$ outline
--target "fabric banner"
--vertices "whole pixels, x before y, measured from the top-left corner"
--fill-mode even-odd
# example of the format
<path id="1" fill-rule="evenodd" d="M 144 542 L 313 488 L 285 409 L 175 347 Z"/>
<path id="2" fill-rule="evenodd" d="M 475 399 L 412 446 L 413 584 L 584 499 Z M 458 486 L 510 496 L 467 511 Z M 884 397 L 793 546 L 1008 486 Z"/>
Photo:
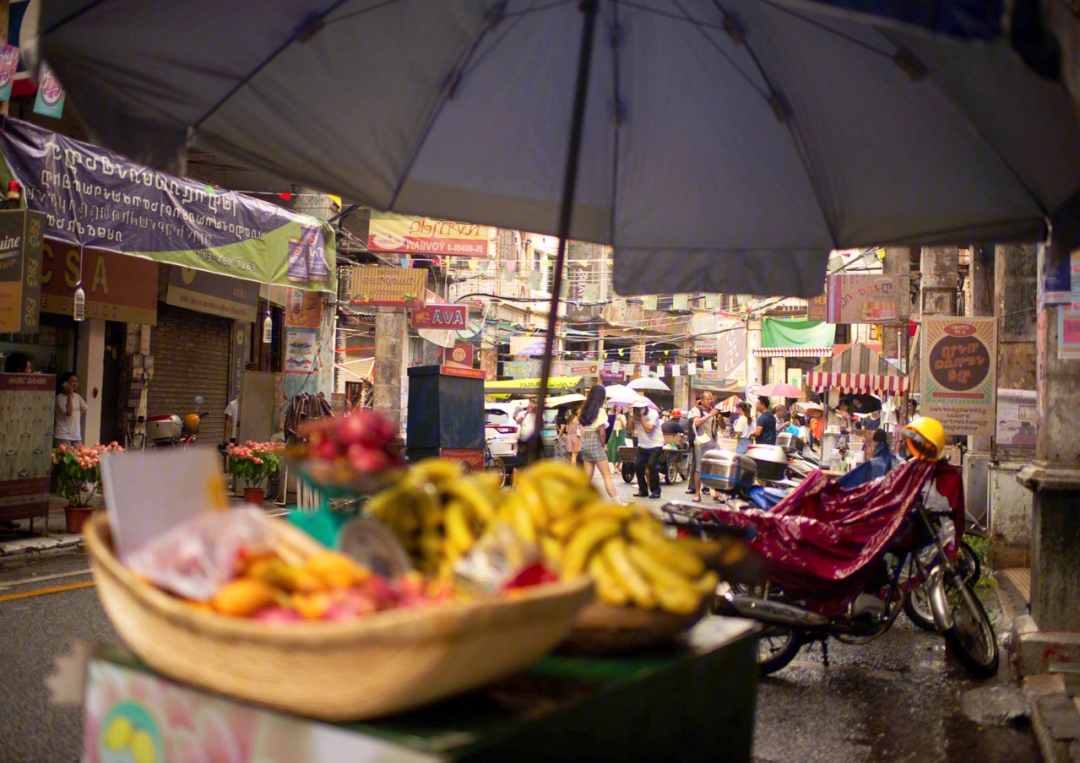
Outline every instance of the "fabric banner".
<path id="1" fill-rule="evenodd" d="M 372 211 L 368 237 L 368 249 L 374 251 L 452 256 L 489 257 L 490 227 L 481 225 L 448 221 L 425 217 L 417 217 Z"/>
<path id="2" fill-rule="evenodd" d="M 964 318 L 924 315 L 922 327 L 921 368 L 922 395 L 920 405 L 922 414 L 940 420 L 948 434 L 974 436 L 991 436 L 995 433 L 994 418 L 996 400 L 996 317 Z"/>
<path id="3" fill-rule="evenodd" d="M 835 326 L 827 323 L 812 322 L 799 319 L 766 318 L 762 318 L 762 349 L 780 349 L 833 347 L 835 334 Z"/>
<path id="4" fill-rule="evenodd" d="M 739 320 L 727 320 L 720 324 L 717 340 L 717 374 L 719 379 L 732 379 L 738 387 L 745 383 L 746 355 L 746 324 Z"/>
<path id="5" fill-rule="evenodd" d="M 900 318 L 900 275 L 837 274 L 828 276 L 826 302 L 827 321 L 831 323 L 854 324 L 862 323 L 889 324 L 897 323 Z"/>
<path id="6" fill-rule="evenodd" d="M 0 139 L 4 165 L 0 167 L 0 182 L 16 179 L 23 185 L 27 207 L 46 215 L 46 235 L 67 243 L 111 251 L 257 282 L 336 292 L 335 245 L 333 231 L 326 223 L 250 197 L 179 178 L 138 165 L 118 154 L 9 118 Z"/>

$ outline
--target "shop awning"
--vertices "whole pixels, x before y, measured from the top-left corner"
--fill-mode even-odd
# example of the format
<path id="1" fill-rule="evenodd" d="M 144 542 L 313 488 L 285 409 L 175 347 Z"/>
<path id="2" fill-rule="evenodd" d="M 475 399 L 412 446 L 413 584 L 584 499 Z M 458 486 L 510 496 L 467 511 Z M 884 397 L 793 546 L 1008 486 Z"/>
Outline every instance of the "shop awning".
<path id="1" fill-rule="evenodd" d="M 336 292 L 336 249 L 333 229 L 325 222 L 246 195 L 147 168 L 113 152 L 44 129 L 9 117 L 0 136 L 0 181 L 5 186 L 13 179 L 23 186 L 25 207 L 47 215 L 45 236 L 76 246 L 103 250 L 262 283 L 320 291 Z"/>
<path id="2" fill-rule="evenodd" d="M 864 344 L 856 343 L 846 350 L 810 371 L 808 375 L 808 386 L 817 391 L 836 389 L 846 393 L 861 394 L 881 393 L 904 394 L 909 388 L 909 380 L 901 371 Z"/>
<path id="3" fill-rule="evenodd" d="M 341 371 L 346 382 L 355 382 L 360 381 L 369 382 L 373 382 L 373 372 L 374 358 L 362 358 L 360 359 L 342 362 L 335 364 L 335 367 Z"/>
<path id="4" fill-rule="evenodd" d="M 832 355 L 835 333 L 835 325 L 821 321 L 813 322 L 802 319 L 762 318 L 762 346 L 753 351 L 754 357 L 828 357 Z"/>
<path id="5" fill-rule="evenodd" d="M 538 394 L 541 380 L 537 378 L 521 379 L 486 382 L 484 386 L 484 394 Z M 549 382 L 549 390 L 567 390 L 576 388 L 583 383 L 583 377 L 550 377 Z"/>

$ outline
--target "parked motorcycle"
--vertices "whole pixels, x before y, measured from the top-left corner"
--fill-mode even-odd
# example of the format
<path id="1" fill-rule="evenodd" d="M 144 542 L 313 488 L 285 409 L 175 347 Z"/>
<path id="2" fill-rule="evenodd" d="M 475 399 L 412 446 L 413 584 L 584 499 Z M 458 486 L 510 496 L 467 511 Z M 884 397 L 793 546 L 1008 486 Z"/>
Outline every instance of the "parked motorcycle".
<path id="1" fill-rule="evenodd" d="M 945 519 L 964 527 L 959 470 L 942 462 L 912 460 L 898 467 L 883 478 L 849 490 L 840 489 L 831 478 L 820 472 L 812 473 L 794 493 L 772 512 L 734 510 L 721 506 L 709 508 L 709 531 L 739 534 L 772 566 L 765 582 L 757 586 L 732 588 L 718 599 L 716 609 L 720 614 L 754 619 L 766 626 L 758 652 L 760 671 L 766 675 L 785 667 L 807 643 L 820 642 L 827 665 L 829 638 L 846 643 L 865 643 L 888 631 L 903 609 L 911 591 L 923 586 L 935 629 L 945 638 L 953 655 L 977 678 L 996 674 L 1000 656 L 993 628 L 962 567 L 946 549 Z M 952 502 L 946 509 L 928 508 L 927 497 L 933 485 Z"/>
<path id="2" fill-rule="evenodd" d="M 166 414 L 151 416 L 145 418 L 146 436 L 151 448 L 157 449 L 176 448 L 184 448 L 194 446 L 197 440 L 197 435 L 201 425 L 201 406 L 205 402 L 202 396 L 195 397 L 196 407 L 195 411 L 186 415 L 183 420 L 176 414 Z"/>

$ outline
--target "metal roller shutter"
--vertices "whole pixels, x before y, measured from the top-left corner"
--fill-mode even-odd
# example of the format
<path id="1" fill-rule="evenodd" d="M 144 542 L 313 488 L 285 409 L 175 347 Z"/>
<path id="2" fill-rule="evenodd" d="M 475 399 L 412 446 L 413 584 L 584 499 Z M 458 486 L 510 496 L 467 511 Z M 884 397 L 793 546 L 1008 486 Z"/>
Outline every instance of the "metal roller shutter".
<path id="1" fill-rule="evenodd" d="M 224 410 L 228 402 L 232 321 L 222 318 L 159 303 L 158 324 L 151 329 L 151 353 L 154 359 L 154 372 L 148 388 L 148 415 L 177 414 L 182 418 L 196 409 L 194 397 L 201 395 L 205 400 L 201 408 L 203 415 L 197 442 L 199 446 L 214 447 L 224 440 Z"/>

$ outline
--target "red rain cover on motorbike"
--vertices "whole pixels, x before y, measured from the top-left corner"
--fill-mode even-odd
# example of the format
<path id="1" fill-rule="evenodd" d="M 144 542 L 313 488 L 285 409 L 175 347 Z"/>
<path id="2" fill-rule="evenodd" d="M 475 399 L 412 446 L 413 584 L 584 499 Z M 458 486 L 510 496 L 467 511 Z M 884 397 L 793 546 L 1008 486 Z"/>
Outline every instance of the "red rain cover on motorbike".
<path id="1" fill-rule="evenodd" d="M 963 501 L 958 469 L 947 464 L 913 460 L 897 467 L 883 478 L 846 491 L 818 469 L 811 473 L 796 490 L 769 512 L 715 508 L 710 511 L 721 524 L 753 531 L 749 545 L 768 560 L 773 569 L 769 579 L 779 585 L 791 600 L 803 602 L 808 609 L 830 617 L 840 614 L 867 584 L 928 480 L 937 473 L 937 487 L 953 509 L 960 533 L 963 527 Z"/>

